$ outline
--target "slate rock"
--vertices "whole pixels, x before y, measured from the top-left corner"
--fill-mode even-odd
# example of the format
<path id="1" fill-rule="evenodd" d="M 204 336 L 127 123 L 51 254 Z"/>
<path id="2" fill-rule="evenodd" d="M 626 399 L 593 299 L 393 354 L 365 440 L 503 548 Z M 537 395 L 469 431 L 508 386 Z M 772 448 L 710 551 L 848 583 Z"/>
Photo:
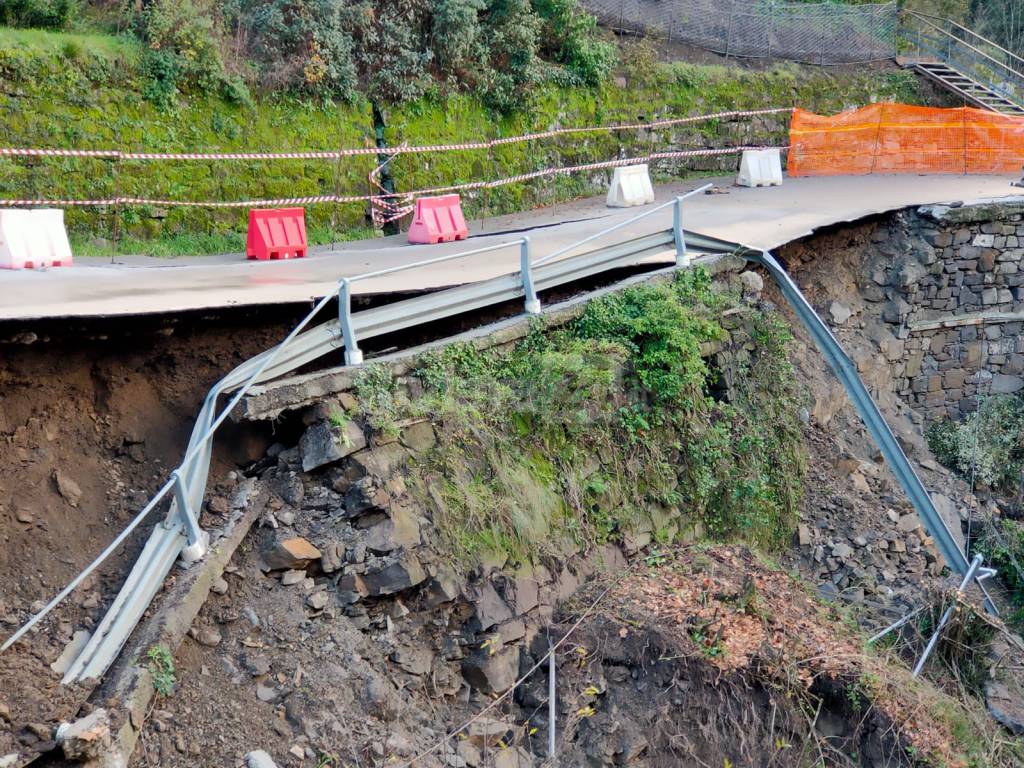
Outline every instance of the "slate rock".
<path id="1" fill-rule="evenodd" d="M 400 647 L 391 654 L 391 659 L 406 672 L 413 675 L 420 676 L 428 674 L 432 668 L 433 655 L 430 651 L 422 648 Z"/>
<path id="2" fill-rule="evenodd" d="M 494 626 L 512 618 L 513 614 L 510 608 L 498 594 L 491 582 L 487 579 L 477 588 L 474 602 L 476 609 L 476 615 L 481 631 L 485 631 Z"/>
<path id="3" fill-rule="evenodd" d="M 335 462 L 365 448 L 367 444 L 366 437 L 361 428 L 354 422 L 350 420 L 341 425 L 337 426 L 325 421 L 318 422 L 307 429 L 300 439 L 299 448 L 303 471 L 308 472 L 319 467 Z"/>
<path id="4" fill-rule="evenodd" d="M 838 325 L 842 325 L 851 317 L 852 313 L 851 309 L 845 305 L 837 301 L 830 302 L 828 310 L 834 324 Z"/>
<path id="5" fill-rule="evenodd" d="M 519 669 L 519 650 L 515 648 L 505 648 L 492 655 L 485 650 L 474 654 L 462 662 L 462 673 L 469 685 L 485 694 L 499 694 L 508 690 L 516 681 Z"/>
<path id="6" fill-rule="evenodd" d="M 379 570 L 373 571 L 368 570 L 361 578 L 367 595 L 372 596 L 378 596 L 394 594 L 422 583 L 426 578 L 426 574 L 418 559 L 410 554 L 405 554 Z"/>
<path id="7" fill-rule="evenodd" d="M 997 373 L 993 375 L 990 390 L 991 394 L 1010 394 L 1015 393 L 1024 388 L 1024 378 L 1017 376 L 1013 376 Z"/>
<path id="8" fill-rule="evenodd" d="M 333 541 L 322 547 L 321 568 L 325 574 L 333 573 L 339 570 L 343 567 L 345 561 L 346 545 L 339 541 Z"/>
<path id="9" fill-rule="evenodd" d="M 409 458 L 409 453 L 403 446 L 397 443 L 391 443 L 352 454 L 351 460 L 356 467 L 362 471 L 364 475 L 384 480 L 390 478 L 399 469 L 405 466 Z"/>
<path id="10" fill-rule="evenodd" d="M 739 278 L 745 293 L 758 294 L 762 292 L 764 288 L 764 282 L 762 277 L 757 273 L 749 270 L 740 273 Z"/>
<path id="11" fill-rule="evenodd" d="M 1004 683 L 996 680 L 991 680 L 986 683 L 985 692 L 986 707 L 993 718 L 1017 736 L 1024 734 L 1024 701 L 1017 695 Z"/>
<path id="12" fill-rule="evenodd" d="M 401 548 L 412 548 L 418 546 L 421 542 L 420 524 L 412 509 L 403 505 L 393 505 L 390 510 L 388 518 L 366 529 L 363 540 L 368 550 L 380 554 L 386 554 Z"/>
<path id="13" fill-rule="evenodd" d="M 433 427 L 428 421 L 422 421 L 411 425 L 403 430 L 401 436 L 401 441 L 410 451 L 421 453 L 426 451 L 433 447 L 436 442 L 436 435 Z"/>

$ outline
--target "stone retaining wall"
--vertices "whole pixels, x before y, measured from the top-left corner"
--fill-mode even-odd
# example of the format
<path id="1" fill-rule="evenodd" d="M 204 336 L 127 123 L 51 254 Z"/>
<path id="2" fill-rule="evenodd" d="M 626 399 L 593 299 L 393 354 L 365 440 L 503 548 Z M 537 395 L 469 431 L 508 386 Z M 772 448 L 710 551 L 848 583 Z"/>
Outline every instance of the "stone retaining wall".
<path id="1" fill-rule="evenodd" d="M 849 297 L 852 308 L 862 302 L 865 315 L 854 322 L 879 317 L 883 328 L 873 338 L 892 375 L 892 390 L 928 421 L 945 417 L 957 419 L 976 408 L 978 397 L 1024 390 L 1024 244 L 1024 203 L 1008 200 L 968 206 L 930 206 L 885 217 L 871 229 L 868 247 L 859 249 L 856 279 L 860 297 Z M 827 309 L 834 326 L 842 329 L 856 311 L 835 300 Z M 876 361 L 862 361 L 869 369 Z"/>

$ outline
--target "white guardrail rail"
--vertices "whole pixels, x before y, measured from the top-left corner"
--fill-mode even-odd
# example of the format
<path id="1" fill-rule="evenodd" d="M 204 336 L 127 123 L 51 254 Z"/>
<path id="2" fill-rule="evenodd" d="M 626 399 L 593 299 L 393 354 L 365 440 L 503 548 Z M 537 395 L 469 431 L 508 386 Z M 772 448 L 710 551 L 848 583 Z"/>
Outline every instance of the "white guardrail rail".
<path id="1" fill-rule="evenodd" d="M 252 386 L 275 379 L 344 346 L 347 365 L 363 362 L 357 340 L 397 331 L 523 297 L 527 314 L 541 312 L 537 292 L 563 285 L 675 249 L 677 267 L 689 266 L 686 238 L 682 226 L 682 201 L 710 188 L 709 184 L 627 219 L 533 262 L 527 237 L 343 279 L 336 290 L 321 299 L 281 344 L 239 365 L 212 388 L 203 403 L 182 462 L 153 497 L 108 547 L 57 595 L 0 645 L 0 652 L 6 651 L 38 624 L 108 558 L 168 497 L 172 503 L 163 521 L 157 525 L 107 613 L 64 675 L 63 684 L 101 677 L 116 658 L 179 556 L 187 563 L 201 558 L 208 548 L 208 536 L 197 522 L 207 483 L 214 434 Z M 351 284 L 360 281 L 513 247 L 521 249 L 520 271 L 352 314 L 351 309 Z M 670 207 L 674 208 L 673 229 L 571 257 L 557 259 L 589 243 Z M 337 297 L 340 317 L 306 331 L 307 325 Z M 219 415 L 216 409 L 220 397 L 236 391 Z"/>
<path id="2" fill-rule="evenodd" d="M 632 264 L 646 257 L 674 251 L 676 268 L 690 266 L 690 249 L 709 255 L 737 254 L 768 269 L 844 386 L 950 567 L 965 575 L 970 565 L 961 552 L 841 347 L 779 264 L 769 254 L 683 230 L 683 200 L 712 186 L 706 185 L 533 261 L 528 237 L 340 280 L 337 290 L 321 299 L 281 344 L 243 363 L 220 380 L 211 390 L 203 403 L 183 460 L 144 508 L 104 551 L 41 610 L 31 617 L 0 646 L 0 653 L 10 648 L 55 608 L 125 541 L 167 497 L 171 504 L 163 521 L 156 526 L 112 605 L 62 679 L 65 684 L 101 677 L 117 656 L 179 556 L 189 562 L 204 556 L 209 539 L 198 523 L 209 471 L 213 435 L 253 385 L 273 380 L 343 347 L 346 364 L 355 365 L 363 361 L 358 341 L 521 298 L 528 314 L 540 313 L 539 292 Z M 520 271 L 355 313 L 351 312 L 351 286 L 355 282 L 514 247 L 520 248 Z M 672 206 L 673 227 L 569 257 L 579 248 Z M 306 331 L 308 324 L 337 297 L 339 317 Z M 218 415 L 217 400 L 234 390 L 234 394 Z M 988 568 L 978 572 L 979 580 L 994 573 Z"/>

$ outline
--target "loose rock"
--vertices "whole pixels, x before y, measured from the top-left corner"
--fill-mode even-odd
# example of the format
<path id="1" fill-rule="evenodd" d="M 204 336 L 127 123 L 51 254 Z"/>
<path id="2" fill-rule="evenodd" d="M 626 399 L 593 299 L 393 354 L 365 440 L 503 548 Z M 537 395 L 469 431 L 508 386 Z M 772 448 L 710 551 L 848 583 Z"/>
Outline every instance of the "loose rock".
<path id="1" fill-rule="evenodd" d="M 263 553 L 263 560 L 267 570 L 296 569 L 304 569 L 312 562 L 321 558 L 321 552 L 307 540 L 301 537 L 296 537 L 277 542 L 270 550 Z"/>

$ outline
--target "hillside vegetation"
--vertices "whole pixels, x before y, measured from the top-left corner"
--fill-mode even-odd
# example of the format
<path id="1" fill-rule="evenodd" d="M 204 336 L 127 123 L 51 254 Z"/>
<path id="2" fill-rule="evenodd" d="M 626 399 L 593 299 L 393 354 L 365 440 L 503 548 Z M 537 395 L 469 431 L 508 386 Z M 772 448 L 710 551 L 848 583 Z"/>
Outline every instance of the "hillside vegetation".
<path id="1" fill-rule="evenodd" d="M 571 2 L 547 0 L 527 6 L 536 36 L 530 45 L 487 70 L 479 50 L 467 54 L 477 63 L 470 71 L 443 58 L 438 36 L 423 25 L 452 3 L 425 9 L 407 45 L 421 51 L 419 75 L 388 91 L 363 68 L 341 87 L 326 73 L 313 83 L 312 61 L 260 48 L 245 30 L 207 13 L 213 5 L 149 2 L 143 14 L 118 14 L 116 4 L 69 5 L 71 15 L 54 26 L 90 30 L 85 32 L 0 28 L 0 146 L 115 149 L 135 151 L 282 151 L 374 146 L 378 138 L 389 146 L 477 141 L 558 127 L 647 122 L 661 118 L 742 109 L 797 106 L 828 113 L 879 99 L 923 103 L 934 97 L 912 74 L 887 68 L 831 69 L 779 65 L 761 70 L 662 61 L 654 45 L 644 41 L 614 42 Z M 74 158 L 0 159 L 0 197 L 93 200 L 120 196 L 199 201 L 253 200 L 328 194 L 364 195 L 374 191 L 367 178 L 377 159 L 366 155 L 341 161 L 209 162 L 127 162 Z M 400 156 L 389 164 L 399 192 L 676 149 L 786 143 L 787 117 L 783 114 L 736 122 L 714 121 L 657 131 L 637 130 L 508 144 L 494 150 Z M 96 206 L 69 209 L 67 218 L 77 252 L 195 253 L 241 249 L 246 209 L 169 208 Z M 600 171 L 541 179 L 463 195 L 467 215 L 507 213 L 603 192 L 610 172 Z M 370 235 L 366 203 L 308 206 L 307 215 L 313 242 Z M 651 168 L 657 179 L 733 170 L 735 157 L 665 162 Z M 498 42 L 492 29 L 499 2 L 454 3 L 472 9 L 472 38 L 493 51 Z M 285 17 L 252 7 L 255 0 L 235 0 L 253 28 Z M 157 12 L 185 14 L 172 25 L 163 16 L 160 29 L 176 36 L 173 45 L 154 37 Z M 500 73 L 521 78 L 503 91 L 495 79 Z M 377 3 L 375 19 L 390 6 Z M 324 68 L 333 71 L 317 42 Z"/>

